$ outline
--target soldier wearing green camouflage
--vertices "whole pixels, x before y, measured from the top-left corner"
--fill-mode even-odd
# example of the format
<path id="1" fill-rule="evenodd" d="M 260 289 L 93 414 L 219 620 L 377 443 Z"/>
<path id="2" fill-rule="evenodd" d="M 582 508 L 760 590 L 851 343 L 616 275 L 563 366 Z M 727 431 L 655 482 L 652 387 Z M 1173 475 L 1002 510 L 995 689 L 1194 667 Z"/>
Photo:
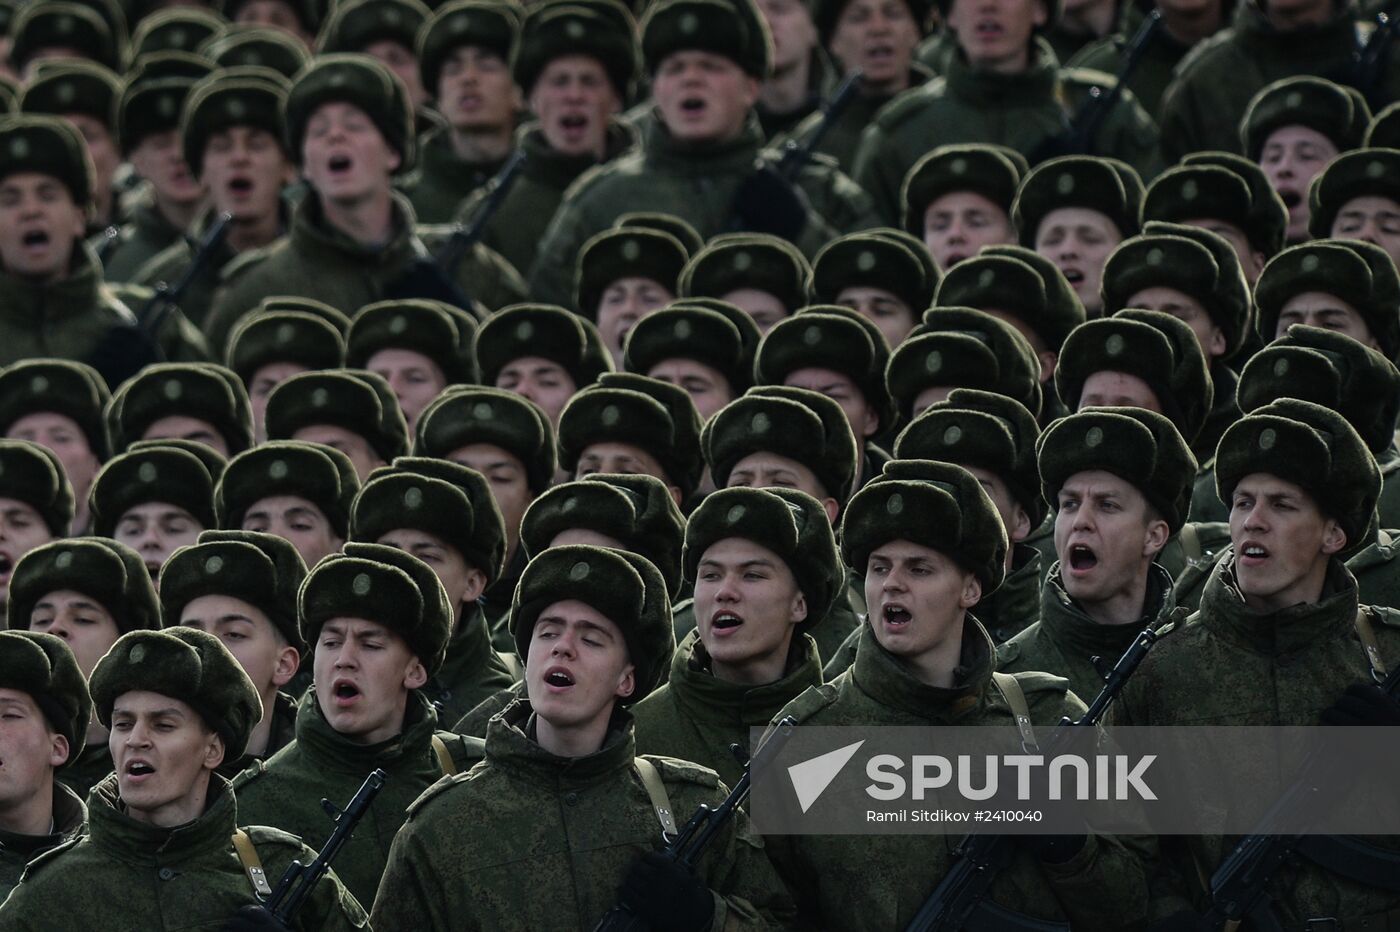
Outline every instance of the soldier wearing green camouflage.
<path id="1" fill-rule="evenodd" d="M 714 804 L 727 792 L 713 771 L 690 762 L 636 755 L 631 715 L 622 707 L 646 697 L 664 676 L 674 647 L 667 589 L 655 567 L 636 555 L 583 545 L 549 548 L 526 568 L 512 608 L 512 628 L 526 671 L 530 700 L 520 699 L 490 721 L 483 764 L 439 784 L 417 801 L 395 843 L 373 912 L 379 923 L 436 932 L 464 927 L 501 928 L 510 926 L 592 928 L 619 899 L 648 926 L 690 932 L 715 928 L 767 928 L 792 919 L 792 904 L 742 814 L 724 827 L 694 872 L 656 853 L 658 805 L 685 816 L 702 803 Z M 549 898 L 518 880 L 524 875 L 555 878 Z"/>
<path id="2" fill-rule="evenodd" d="M 1400 167 L 1400 154 L 1392 150 L 1358 149 L 1337 157 L 1319 174 L 1310 190 L 1309 231 L 1314 238 L 1332 237 L 1345 241 L 1361 241 L 1382 247 L 1394 263 L 1400 260 L 1400 187 L 1390 178 Z"/>
<path id="3" fill-rule="evenodd" d="M 153 580 L 157 579 L 164 564 L 178 548 L 196 543 L 199 532 L 216 527 L 214 500 L 215 477 L 198 457 L 182 448 L 151 443 L 117 456 L 104 467 L 92 485 L 90 507 L 93 535 L 112 538 L 138 552 Z"/>
<path id="4" fill-rule="evenodd" d="M 760 336 L 757 325 L 738 308 L 713 300 L 682 300 L 651 314 L 635 324 L 627 334 L 622 362 L 625 370 L 680 386 L 689 393 L 702 422 L 708 422 L 712 416 L 748 388 L 752 380 L 752 357 Z"/>
<path id="5" fill-rule="evenodd" d="M 788 241 L 768 234 L 749 233 L 716 235 L 704 248 L 694 252 L 682 270 L 677 285 L 679 295 L 684 298 L 707 298 L 721 300 L 739 308 L 748 314 L 762 335 L 809 303 L 811 266 L 800 251 Z"/>
<path id="6" fill-rule="evenodd" d="M 891 349 L 897 348 L 919 322 L 922 312 L 933 303 L 940 276 L 923 243 L 905 232 L 889 228 L 883 228 L 864 233 L 853 234 L 831 241 L 813 261 L 812 295 L 814 303 L 850 307 L 876 326 Z"/>

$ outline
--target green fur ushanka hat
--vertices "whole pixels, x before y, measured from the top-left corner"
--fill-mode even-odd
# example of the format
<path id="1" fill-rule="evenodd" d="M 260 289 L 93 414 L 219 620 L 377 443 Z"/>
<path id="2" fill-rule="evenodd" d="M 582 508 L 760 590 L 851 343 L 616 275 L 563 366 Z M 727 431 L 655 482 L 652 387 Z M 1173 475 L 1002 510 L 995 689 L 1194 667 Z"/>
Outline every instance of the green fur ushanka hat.
<path id="1" fill-rule="evenodd" d="M 815 303 L 834 304 L 842 290 L 848 287 L 875 287 L 889 292 L 899 298 L 916 318 L 930 305 L 939 282 L 937 269 L 928 262 L 927 252 L 920 241 L 917 249 L 893 235 L 896 231 L 876 229 L 835 238 L 818 253 L 812 264 L 812 296 Z"/>
<path id="2" fill-rule="evenodd" d="M 966 191 L 981 195 L 1003 210 L 1009 222 L 1017 190 L 1029 167 L 1023 155 L 1007 147 L 985 144 L 955 144 L 939 146 L 923 157 L 910 170 L 903 181 L 901 194 L 904 230 L 921 238 L 925 229 L 925 217 L 929 205 L 948 193 Z"/>
<path id="3" fill-rule="evenodd" d="M 10 582 L 6 618 L 10 629 L 28 630 L 35 605 L 47 595 L 60 590 L 76 591 L 96 601 L 110 614 L 121 632 L 160 628 L 160 608 L 155 589 L 141 557 L 128 547 L 108 538 L 76 537 L 50 542 L 26 553 L 15 565 Z"/>
<path id="4" fill-rule="evenodd" d="M 872 552 L 889 542 L 903 540 L 941 552 L 978 578 L 985 598 L 999 587 L 1004 577 L 1008 543 L 1006 533 L 993 503 L 976 479 L 962 467 L 948 463 L 923 460 L 891 460 L 882 472 L 851 499 L 840 527 L 841 547 L 846 564 L 864 577 Z"/>
<path id="5" fill-rule="evenodd" d="M 1161 415 L 1138 407 L 1088 408 L 1055 422 L 1041 436 L 1037 449 L 1044 496 L 1048 503 L 1057 503 L 1060 488 L 1076 473 L 1099 470 L 1113 474 L 1137 488 L 1168 525 L 1173 536 L 1185 525 L 1198 463 L 1174 423 Z"/>
<path id="6" fill-rule="evenodd" d="M 497 446 L 518 459 L 525 467 L 528 486 L 537 494 L 550 487 L 558 464 L 554 431 L 544 413 L 531 401 L 515 393 L 493 388 L 463 387 L 444 392 L 421 413 L 416 426 L 415 455 L 443 459 L 463 447 L 475 444 L 487 444 Z"/>
<path id="7" fill-rule="evenodd" d="M 502 369 L 514 360 L 527 357 L 539 357 L 558 364 L 572 377 L 577 391 L 592 383 L 604 372 L 612 370 L 605 353 L 600 356 L 593 348 L 600 343 L 596 327 L 588 320 L 555 305 L 517 304 L 498 310 L 477 330 L 476 357 L 483 384 L 494 385 Z"/>
<path id="8" fill-rule="evenodd" d="M 650 6 L 640 24 L 643 60 L 648 74 L 654 74 L 664 59 L 674 52 L 698 50 L 711 52 L 733 60 L 747 75 L 765 81 L 772 70 L 773 41 L 765 20 L 752 0 L 662 0 Z"/>
<path id="9" fill-rule="evenodd" d="M 347 537 L 351 503 L 360 485 L 353 466 L 346 455 L 338 450 L 318 444 L 287 441 L 265 443 L 232 458 L 216 488 L 215 503 L 221 528 L 232 529 L 240 526 L 248 509 L 262 499 L 274 496 L 294 496 L 306 499 L 324 514 L 337 537 Z"/>
<path id="10" fill-rule="evenodd" d="M 575 275 L 575 305 L 584 318 L 596 323 L 601 300 L 607 288 L 620 279 L 634 277 L 653 280 L 673 296 L 677 294 L 680 275 L 690 257 L 686 247 L 671 234 L 657 230 L 635 227 L 614 227 L 594 235 L 580 248 Z"/>
<path id="11" fill-rule="evenodd" d="M 215 480 L 198 457 L 177 447 L 150 444 L 117 456 L 104 466 L 92 483 L 89 499 L 93 534 L 112 538 L 124 513 L 136 506 L 153 502 L 166 503 L 185 510 L 205 529 L 216 526 L 214 502 Z"/>
<path id="12" fill-rule="evenodd" d="M 185 607 L 198 598 L 208 595 L 227 595 L 243 600 L 263 612 L 289 645 L 304 652 L 297 616 L 297 592 L 308 571 L 299 553 L 291 542 L 272 534 L 235 530 L 211 530 L 200 533 L 197 544 L 178 549 L 161 569 L 160 596 L 164 621 L 167 627 L 178 625 Z"/>
<path id="13" fill-rule="evenodd" d="M 845 577 L 828 517 L 819 502 L 804 493 L 791 489 L 765 489 L 734 487 L 713 492 L 691 515 L 687 525 L 683 561 L 687 580 L 694 581 L 705 552 L 716 543 L 731 538 L 747 539 L 775 553 L 792 573 L 807 603 L 807 616 L 797 627 L 804 634 L 826 619 L 843 588 Z"/>
<path id="14" fill-rule="evenodd" d="M 55 359 L 31 359 L 18 362 L 0 370 L 0 434 L 7 433 L 17 421 L 29 414 L 48 412 L 64 415 L 74 421 L 83 433 L 92 452 L 101 462 L 111 457 L 111 443 L 103 411 L 111 395 L 98 372 L 83 363 Z"/>
<path id="15" fill-rule="evenodd" d="M 993 310 L 1014 316 L 1039 337 L 1048 349 L 1058 352 L 1069 333 L 1087 318 L 1083 304 L 1057 267 L 1021 246 L 986 247 L 979 255 L 961 261 L 950 269 L 940 285 L 934 300 L 934 307 L 966 307 L 984 311 Z"/>
<path id="16" fill-rule="evenodd" d="M 74 493 L 64 471 L 62 464 L 48 448 L 38 444 L 20 440 L 0 440 L 0 498 L 17 500 L 34 507 L 54 537 L 62 538 L 69 534 L 75 511 Z"/>
<path id="17" fill-rule="evenodd" d="M 300 165 L 307 128 L 313 114 L 324 104 L 335 102 L 347 103 L 362 110 L 376 126 L 387 144 L 399 154 L 401 160 L 396 172 L 402 173 L 412 168 L 416 153 L 413 110 L 402 82 L 377 60 L 367 55 L 355 53 L 331 53 L 317 56 L 310 65 L 298 74 L 285 99 L 282 112 L 287 138 L 287 148 L 293 160 Z"/>
<path id="18" fill-rule="evenodd" d="M 675 643 L 667 588 L 658 571 L 643 557 L 611 549 L 578 544 L 548 548 L 528 563 L 515 590 L 509 621 L 519 656 L 527 660 L 535 626 L 542 613 L 557 602 L 577 600 L 587 604 L 618 627 L 624 639 L 635 671 L 635 688 L 631 695 L 618 701 L 625 706 L 643 698 L 658 686 L 668 670 Z"/>
<path id="19" fill-rule="evenodd" d="M 110 402 L 107 415 L 114 442 L 119 449 L 124 449 L 142 436 L 158 420 L 171 416 L 184 416 L 204 421 L 213 427 L 223 439 L 231 455 L 252 447 L 253 433 L 250 402 L 242 382 L 235 373 L 221 366 L 205 363 L 173 363 L 148 366 L 120 386 Z"/>
<path id="20" fill-rule="evenodd" d="M 1360 436 L 1340 414 L 1310 402 L 1285 397 L 1250 413 L 1231 426 L 1222 437 L 1216 456 L 1216 489 L 1222 501 L 1231 503 L 1237 483 L 1253 473 L 1264 473 L 1298 485 L 1313 497 L 1324 514 L 1337 521 L 1346 535 L 1347 545 L 1337 556 L 1345 561 L 1369 544 L 1376 505 L 1382 482 L 1375 460 Z"/>
<path id="21" fill-rule="evenodd" d="M 123 694 L 136 691 L 151 692 L 179 700 L 191 706 L 224 741 L 226 761 L 241 758 L 253 730 L 261 720 L 263 711 L 260 697 L 244 669 L 217 637 L 188 627 L 175 627 L 161 631 L 134 631 L 121 637 L 95 667 L 90 683 L 94 707 L 99 721 L 110 729 L 114 704 Z"/>
<path id="22" fill-rule="evenodd" d="M 1333 296 L 1347 303 L 1358 312 L 1379 344 L 1382 354 L 1393 359 L 1400 350 L 1400 298 L 1394 292 L 1396 273 L 1392 262 L 1381 263 L 1377 254 L 1374 264 L 1367 254 L 1378 248 L 1366 243 L 1321 240 L 1302 244 L 1283 251 L 1266 265 L 1255 287 L 1259 332 L 1266 342 L 1274 338 L 1284 305 L 1299 294 L 1317 292 Z"/>
<path id="23" fill-rule="evenodd" d="M 408 452 L 407 426 L 399 407 L 380 376 L 356 370 L 328 370 L 300 373 L 280 382 L 268 397 L 264 424 L 270 440 L 293 440 L 297 432 L 305 428 L 326 425 L 339 427 L 363 438 L 380 458 L 387 462 Z"/>
<path id="24" fill-rule="evenodd" d="M 1013 398 L 1038 415 L 1043 399 L 1040 362 L 1026 338 L 1009 324 L 985 312 L 965 307 L 936 307 L 924 314 L 924 322 L 914 329 L 891 356 L 886 372 L 888 389 L 903 416 L 913 417 L 913 405 L 922 391 L 934 387 L 971 388 L 1000 393 Z"/>
<path id="25" fill-rule="evenodd" d="M 69 750 L 67 760 L 56 769 L 61 770 L 76 760 L 84 749 L 92 708 L 88 685 L 71 650 L 65 641 L 51 634 L 22 630 L 0 631 L 0 688 L 14 689 L 31 695 L 52 728 L 67 739 Z"/>
<path id="26" fill-rule="evenodd" d="M 1258 162 L 1269 135 L 1282 127 L 1296 125 L 1312 129 L 1330 140 L 1340 153 L 1359 147 L 1371 120 L 1370 110 L 1363 96 L 1353 89 L 1313 75 L 1299 75 L 1275 81 L 1261 89 L 1250 101 L 1240 124 L 1240 134 L 1246 156 Z"/>
<path id="27" fill-rule="evenodd" d="M 738 395 L 748 388 L 752 380 L 752 352 L 738 326 L 718 311 L 686 303 L 676 303 L 643 317 L 628 332 L 625 343 L 623 364 L 626 371 L 646 375 L 663 362 L 677 358 L 693 360 L 714 369 L 724 377 L 731 394 Z"/>
<path id="28" fill-rule="evenodd" d="M 1023 179 L 1011 212 L 1022 245 L 1033 248 L 1041 221 L 1056 209 L 1074 207 L 1096 211 L 1109 219 L 1124 239 L 1137 233 L 1144 188 L 1135 171 L 1117 160 L 1091 156 L 1065 156 L 1041 163 Z"/>
<path id="29" fill-rule="evenodd" d="M 882 335 L 868 321 L 848 309 L 823 306 L 815 306 L 779 322 L 771 328 L 760 343 L 755 363 L 757 383 L 780 386 L 792 372 L 807 368 L 827 369 L 848 377 L 862 393 L 867 404 L 876 412 L 881 428 L 892 428 L 895 418 L 894 402 L 885 383 L 885 368 L 890 358 L 889 349 Z"/>
<path id="30" fill-rule="evenodd" d="M 1310 206 L 1309 233 L 1315 240 L 1334 236 L 1333 227 L 1338 215 L 1350 200 L 1364 196 L 1379 196 L 1400 202 L 1400 150 L 1371 148 L 1346 152 L 1333 159 L 1312 182 L 1309 198 Z"/>

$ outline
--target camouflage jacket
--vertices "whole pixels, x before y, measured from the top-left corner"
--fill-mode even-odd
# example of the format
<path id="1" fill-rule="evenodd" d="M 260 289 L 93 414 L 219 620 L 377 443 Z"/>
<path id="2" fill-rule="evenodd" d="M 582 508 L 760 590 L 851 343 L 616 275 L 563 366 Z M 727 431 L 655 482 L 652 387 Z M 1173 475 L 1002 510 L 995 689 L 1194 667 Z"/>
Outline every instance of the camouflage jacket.
<path id="1" fill-rule="evenodd" d="M 458 156 L 452 146 L 449 126 L 442 125 L 430 130 L 419 141 L 418 165 L 403 179 L 402 188 L 407 195 L 421 223 L 446 223 L 453 219 L 462 203 L 495 176 L 504 163 L 504 159 L 487 162 L 469 161 Z"/>
<path id="2" fill-rule="evenodd" d="M 171 829 L 136 821 L 124 812 L 114 774 L 90 794 L 89 835 L 60 846 L 34 860 L 0 909 L 0 930 L 7 932 L 71 932 L 75 929 L 100 929 L 104 932 L 185 932 L 189 930 L 217 930 L 242 907 L 259 902 L 231 841 L 239 821 L 233 792 L 222 778 L 212 777 L 208 807 L 198 819 Z M 316 885 L 298 916 L 295 928 L 301 932 L 345 932 L 370 928 L 365 912 L 332 870 Z M 268 877 L 277 880 L 294 858 L 307 862 L 316 855 L 294 836 L 267 827 L 246 827 Z"/>
<path id="3" fill-rule="evenodd" d="M 832 158 L 841 170 L 849 174 L 852 170 L 856 152 L 863 131 L 873 120 L 880 109 L 894 99 L 894 93 L 868 94 L 857 91 L 842 113 L 832 120 L 814 151 Z M 800 145 L 813 134 L 823 119 L 823 112 L 819 109 L 799 123 L 783 140 L 777 140 L 774 144 L 783 144 L 788 138 Z M 917 62 L 911 67 L 909 90 L 920 86 L 934 76 L 930 70 Z"/>
<path id="4" fill-rule="evenodd" d="M 359 745 L 335 732 L 322 715 L 313 690 L 304 697 L 298 709 L 297 740 L 233 781 L 243 820 L 251 824 L 269 825 L 297 835 L 319 850 L 335 827 L 319 803 L 323 797 L 341 805 L 349 801 L 372 770 L 380 767 L 389 775 L 381 792 L 335 863 L 347 888 L 362 902 L 372 902 L 393 840 L 413 800 L 445 772 L 432 743 L 438 719 L 432 707 L 418 691 L 411 693 L 403 732 L 388 741 L 373 745 Z M 479 745 L 445 732 L 437 734 L 460 771 L 479 758 Z"/>
<path id="5" fill-rule="evenodd" d="M 1126 84 L 1147 112 L 1155 118 L 1160 115 L 1162 97 L 1173 76 L 1174 70 L 1192 47 L 1173 38 L 1165 28 L 1160 27 L 1145 48 L 1134 72 L 1130 75 Z M 1122 66 L 1132 35 L 1127 32 L 1119 32 L 1087 44 L 1066 60 L 1067 67 L 1089 69 L 1116 75 Z"/>
<path id="6" fill-rule="evenodd" d="M 274 700 L 272 712 L 272 722 L 267 746 L 261 754 L 246 753 L 236 761 L 226 762 L 218 770 L 219 775 L 231 780 L 260 761 L 268 759 L 295 739 L 297 712 L 297 700 L 287 693 L 278 691 Z"/>
<path id="7" fill-rule="evenodd" d="M 446 658 L 441 668 L 423 689 L 423 693 L 437 708 L 438 720 L 443 723 L 455 722 L 482 702 L 497 692 L 510 686 L 514 680 L 510 667 L 491 644 L 491 633 L 484 614 L 479 606 L 473 606 L 457 625 L 448 645 Z"/>
<path id="8" fill-rule="evenodd" d="M 793 638 L 786 672 L 778 681 L 753 688 L 720 680 L 709 671 L 710 659 L 695 630 L 682 641 L 673 655 L 668 682 L 632 707 L 638 751 L 693 761 L 717 772 L 726 784 L 733 785 L 745 771 L 728 748 L 735 743 L 748 752 L 751 728 L 765 726 L 783 707 L 809 687 L 822 685 L 822 668 L 814 640 L 805 634 Z"/>
<path id="9" fill-rule="evenodd" d="M 803 927 L 868 932 L 904 929 L 951 864 L 958 835 L 881 834 L 877 835 L 773 835 L 766 839 L 773 862 L 789 885 L 802 912 Z M 983 626 L 969 615 L 963 634 L 963 657 L 956 687 L 945 689 L 924 685 L 897 659 L 880 647 L 869 627 L 863 627 L 854 666 L 832 682 L 809 690 L 774 717 L 793 716 L 803 725 L 839 726 L 1014 725 L 1013 712 L 992 681 L 993 645 Z M 1140 861 L 1114 839 L 1089 835 L 1084 848 L 1064 864 L 1041 864 L 1022 847 L 992 885 L 991 898 L 998 905 L 1036 918 L 1066 920 L 1083 929 L 1130 929 L 1140 923 L 1145 890 Z M 1051 725 L 1065 715 L 1078 718 L 1086 708 L 1060 677 L 1042 673 L 1017 674 L 1035 725 Z"/>
<path id="10" fill-rule="evenodd" d="M 56 781 L 69 788 L 81 799 L 85 799 L 92 788 L 113 772 L 114 766 L 107 742 L 105 738 L 97 742 L 89 742 L 77 759 L 56 773 Z"/>
<path id="11" fill-rule="evenodd" d="M 486 759 L 467 773 L 441 780 L 414 804 L 394 846 L 373 912 L 386 927 L 428 932 L 476 932 L 501 929 L 560 930 L 591 930 L 616 902 L 617 891 L 632 861 L 660 842 L 656 812 L 637 773 L 630 715 L 619 709 L 599 752 L 580 758 L 559 758 L 533 741 L 533 712 L 523 699 L 491 722 L 485 745 Z M 792 916 L 792 903 L 764 853 L 762 841 L 750 831 L 742 813 L 724 829 L 698 865 L 698 873 L 714 893 L 713 930 L 778 928 Z M 728 793 L 714 772 L 695 764 L 662 757 L 651 757 L 680 823 L 702 804 L 715 805 Z"/>
<path id="12" fill-rule="evenodd" d="M 119 229 L 116 241 L 106 253 L 103 264 L 105 277 L 112 282 L 134 282 L 137 270 L 165 249 L 181 240 L 184 233 L 161 214 L 148 193 L 133 208 L 126 223 Z"/>
<path id="13" fill-rule="evenodd" d="M 78 837 L 86 831 L 87 810 L 81 798 L 66 786 L 55 781 L 53 785 L 52 832 L 44 835 L 26 835 L 0 830 L 0 903 L 20 880 L 28 863 L 50 850 Z"/>

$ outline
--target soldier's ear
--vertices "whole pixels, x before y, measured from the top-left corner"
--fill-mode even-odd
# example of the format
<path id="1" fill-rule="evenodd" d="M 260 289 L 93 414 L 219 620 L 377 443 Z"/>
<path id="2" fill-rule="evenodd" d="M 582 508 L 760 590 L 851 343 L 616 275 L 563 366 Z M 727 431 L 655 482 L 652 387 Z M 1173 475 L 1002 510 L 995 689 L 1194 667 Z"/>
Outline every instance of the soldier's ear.
<path id="1" fill-rule="evenodd" d="M 419 689 L 425 685 L 428 679 L 426 668 L 420 659 L 414 654 L 405 673 L 404 680 L 404 686 L 409 690 Z"/>
<path id="2" fill-rule="evenodd" d="M 1335 519 L 1327 518 L 1323 533 L 1322 546 L 1322 553 L 1329 556 L 1338 553 L 1347 546 L 1347 535 Z"/>
<path id="3" fill-rule="evenodd" d="M 223 763 L 225 756 L 225 745 L 222 736 L 216 731 L 210 729 L 209 741 L 206 746 L 203 765 L 205 770 L 214 771 Z"/>
<path id="4" fill-rule="evenodd" d="M 58 768 L 67 762 L 70 754 L 70 746 L 67 738 L 63 734 L 53 733 L 50 736 L 51 741 L 49 758 L 48 762 L 51 767 Z"/>
<path id="5" fill-rule="evenodd" d="M 792 603 L 790 614 L 790 623 L 795 624 L 799 624 L 803 622 L 808 618 L 809 610 L 804 594 L 799 590 Z"/>
<path id="6" fill-rule="evenodd" d="M 965 610 L 972 608 L 980 602 L 982 595 L 982 584 L 975 574 L 970 572 L 965 573 L 963 587 L 960 595 L 959 606 Z"/>
<path id="7" fill-rule="evenodd" d="M 620 674 L 615 692 L 615 696 L 620 699 L 627 699 L 632 696 L 636 689 L 635 668 L 634 664 L 628 663 Z"/>

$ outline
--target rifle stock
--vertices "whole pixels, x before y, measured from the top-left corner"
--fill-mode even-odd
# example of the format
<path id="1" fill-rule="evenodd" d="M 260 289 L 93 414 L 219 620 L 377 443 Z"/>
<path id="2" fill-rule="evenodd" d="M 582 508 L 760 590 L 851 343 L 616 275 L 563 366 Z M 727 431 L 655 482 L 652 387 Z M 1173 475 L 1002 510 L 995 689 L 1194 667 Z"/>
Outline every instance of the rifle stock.
<path id="1" fill-rule="evenodd" d="M 472 247 L 484 236 L 487 225 L 499 210 L 526 163 L 527 155 L 523 149 L 517 149 L 489 183 L 490 189 L 485 200 L 468 223 L 456 225 L 450 237 L 433 260 L 439 269 L 451 280 L 453 271 Z"/>
<path id="2" fill-rule="evenodd" d="M 157 335 L 167 316 L 179 303 L 191 285 L 212 259 L 213 253 L 227 237 L 232 217 L 229 212 L 221 212 L 196 248 L 189 263 L 173 286 L 163 281 L 157 284 L 155 293 L 137 315 L 137 322 L 142 332 L 159 346 Z"/>

